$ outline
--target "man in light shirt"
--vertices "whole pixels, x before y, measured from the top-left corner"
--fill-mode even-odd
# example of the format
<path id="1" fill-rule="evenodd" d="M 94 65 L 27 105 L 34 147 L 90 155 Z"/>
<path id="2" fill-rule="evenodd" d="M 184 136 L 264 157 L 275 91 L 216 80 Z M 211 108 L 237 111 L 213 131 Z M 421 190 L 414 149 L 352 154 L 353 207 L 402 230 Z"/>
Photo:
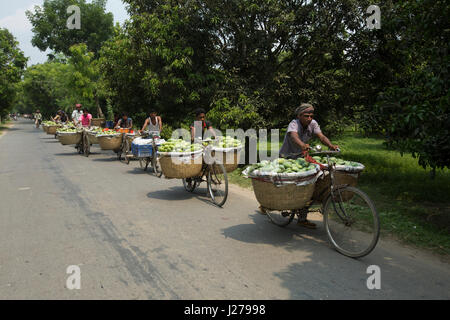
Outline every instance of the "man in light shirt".
<path id="1" fill-rule="evenodd" d="M 77 126 L 78 122 L 79 122 L 82 115 L 83 115 L 83 111 L 81 109 L 82 105 L 80 104 L 76 104 L 76 109 L 73 111 L 72 116 L 72 120 L 75 126 Z"/>
<path id="2" fill-rule="evenodd" d="M 280 150 L 280 157 L 285 157 L 289 158 L 292 154 L 297 154 L 310 149 L 309 141 L 315 136 L 320 139 L 320 141 L 332 150 L 337 150 L 340 146 L 332 144 L 330 140 L 323 134 L 318 123 L 314 119 L 314 108 L 311 104 L 303 103 L 296 110 L 296 118 L 290 122 L 283 144 Z M 307 220 L 307 213 L 301 212 L 298 215 L 298 225 L 312 229 L 316 228 L 316 224 Z"/>

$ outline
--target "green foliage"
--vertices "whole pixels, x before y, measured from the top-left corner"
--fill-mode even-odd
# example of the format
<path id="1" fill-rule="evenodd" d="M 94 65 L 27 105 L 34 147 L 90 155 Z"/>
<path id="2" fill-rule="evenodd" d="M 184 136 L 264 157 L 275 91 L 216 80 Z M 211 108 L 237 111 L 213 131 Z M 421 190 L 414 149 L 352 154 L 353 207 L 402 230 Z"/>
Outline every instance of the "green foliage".
<path id="1" fill-rule="evenodd" d="M 0 29 L 0 117 L 3 118 L 9 111 L 12 108 L 17 95 L 18 89 L 17 84 L 20 82 L 22 74 L 27 62 L 27 59 L 19 48 L 17 42 L 11 33 L 6 29 Z"/>
<path id="2" fill-rule="evenodd" d="M 383 84 L 375 107 L 366 118 L 365 127 L 370 131 L 382 132 L 387 138 L 387 144 L 399 150 L 403 153 L 409 153 L 418 158 L 419 164 L 425 167 L 437 168 L 450 167 L 450 136 L 448 126 L 450 118 L 450 98 L 449 77 L 450 61 L 448 53 L 450 41 L 448 21 L 447 17 L 450 13 L 450 7 L 446 1 L 437 1 L 422 0 L 399 2 L 392 6 L 391 18 L 384 25 L 380 37 L 383 41 L 379 49 L 383 51 L 385 55 L 394 57 L 391 61 L 386 61 L 394 72 L 384 72 Z M 398 33 L 397 37 L 389 36 Z"/>
<path id="3" fill-rule="evenodd" d="M 256 129 L 263 126 L 261 125 L 264 121 L 257 111 L 257 105 L 253 104 L 248 97 L 241 93 L 234 103 L 227 98 L 222 98 L 214 102 L 212 109 L 207 114 L 207 119 L 211 121 L 214 126 L 225 132 L 226 129 L 231 128 L 241 128 L 245 130 L 252 128 Z"/>
<path id="4" fill-rule="evenodd" d="M 45 0 L 42 6 L 35 6 L 33 11 L 27 11 L 26 14 L 32 25 L 34 34 L 32 41 L 33 46 L 38 47 L 42 52 L 51 49 L 56 53 L 63 53 L 68 56 L 71 54 L 70 47 L 75 44 L 85 43 L 90 51 L 97 55 L 101 47 L 102 43 L 111 37 L 113 32 L 113 14 L 105 12 L 106 0 L 93 0 L 90 4 L 84 0 Z M 67 28 L 67 19 L 72 15 L 67 13 L 67 8 L 71 5 L 76 5 L 80 8 L 81 14 L 81 29 L 78 30 L 74 29 L 71 30 Z"/>

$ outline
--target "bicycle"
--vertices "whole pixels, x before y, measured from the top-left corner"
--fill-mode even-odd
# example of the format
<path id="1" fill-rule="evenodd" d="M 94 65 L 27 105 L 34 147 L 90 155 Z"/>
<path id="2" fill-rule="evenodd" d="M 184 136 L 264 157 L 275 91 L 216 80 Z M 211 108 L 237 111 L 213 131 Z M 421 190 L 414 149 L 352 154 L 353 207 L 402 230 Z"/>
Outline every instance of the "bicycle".
<path id="1" fill-rule="evenodd" d="M 330 161 L 330 155 L 339 154 L 341 151 L 318 151 L 312 153 L 326 155 L 327 159 L 327 166 L 323 169 L 324 173 L 329 175 L 330 179 L 330 184 L 328 189 L 324 190 L 325 196 L 320 203 L 321 207 L 318 211 L 323 214 L 323 219 L 327 236 L 334 248 L 343 255 L 354 258 L 359 258 L 368 255 L 375 247 L 379 238 L 380 228 L 379 217 L 374 204 L 367 194 L 355 187 L 345 184 L 339 185 L 335 183 L 335 179 L 336 165 Z M 279 211 L 262 208 L 261 209 L 269 218 L 274 224 L 283 227 L 291 223 L 296 215 L 298 216 L 317 211 L 310 208 L 319 201 L 312 199 L 304 208 L 292 211 Z M 291 157 L 300 156 L 301 153 L 288 155 Z"/>
<path id="2" fill-rule="evenodd" d="M 201 172 L 199 176 L 190 178 L 182 179 L 183 185 L 186 191 L 192 192 L 203 182 L 207 182 L 207 189 L 213 203 L 220 207 L 224 205 L 227 199 L 228 193 L 228 180 L 227 173 L 223 165 L 212 161 L 207 161 L 213 163 L 209 164 L 203 161 L 202 168 Z"/>
<path id="3" fill-rule="evenodd" d="M 150 163 L 152 167 L 154 175 L 159 178 L 163 175 L 159 161 L 159 157 L 157 156 L 158 146 L 156 143 L 156 139 L 160 138 L 159 137 L 159 132 L 149 132 L 151 133 L 146 133 L 142 134 L 143 139 L 144 138 L 151 138 L 152 140 L 152 151 L 150 156 L 146 157 L 138 157 L 141 169 L 142 168 L 146 172 L 149 165 Z"/>

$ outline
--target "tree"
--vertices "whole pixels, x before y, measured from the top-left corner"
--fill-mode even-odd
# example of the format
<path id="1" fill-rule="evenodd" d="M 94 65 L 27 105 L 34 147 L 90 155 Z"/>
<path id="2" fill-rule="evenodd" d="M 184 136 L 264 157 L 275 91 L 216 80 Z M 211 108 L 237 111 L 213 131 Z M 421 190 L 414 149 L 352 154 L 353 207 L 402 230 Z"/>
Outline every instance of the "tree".
<path id="1" fill-rule="evenodd" d="M 33 112 L 38 108 L 46 119 L 53 115 L 60 109 L 67 111 L 70 111 L 72 102 L 70 100 L 70 95 L 71 91 L 67 85 L 68 82 L 67 77 L 69 73 L 68 64 L 53 61 L 42 64 L 33 65 L 25 71 L 21 87 L 22 88 L 21 92 L 25 104 L 32 108 Z"/>
<path id="2" fill-rule="evenodd" d="M 448 126 L 450 118 L 450 98 L 449 77 L 450 61 L 449 57 L 450 35 L 450 25 L 447 17 L 450 13 L 450 7 L 447 1 L 417 0 L 419 1 L 405 1 L 393 4 L 390 18 L 384 24 L 378 35 L 380 42 L 378 50 L 383 51 L 385 56 L 383 70 L 383 77 L 384 85 L 381 89 L 367 125 L 369 129 L 378 131 L 385 134 L 388 145 L 397 149 L 404 153 L 412 153 L 424 168 L 431 167 L 434 174 L 436 168 L 450 167 L 450 136 Z"/>
<path id="3" fill-rule="evenodd" d="M 84 107 L 90 109 L 91 114 L 95 109 L 99 116 L 104 117 L 99 102 L 99 97 L 101 89 L 100 72 L 98 66 L 98 61 L 94 59 L 94 52 L 88 52 L 88 48 L 85 44 L 73 45 L 69 50 L 71 55 L 68 59 L 68 66 L 67 87 L 71 89 L 71 94 L 72 102 L 76 100 L 84 105 Z"/>
<path id="4" fill-rule="evenodd" d="M 7 114 L 12 107 L 15 100 L 18 89 L 17 85 L 20 81 L 24 70 L 26 66 L 27 60 L 23 53 L 18 47 L 18 43 L 10 32 L 6 29 L 0 29 L 0 118 Z"/>
<path id="5" fill-rule="evenodd" d="M 90 51 L 94 52 L 95 56 L 97 56 L 103 42 L 110 38 L 113 33 L 113 14 L 105 12 L 106 0 L 94 0 L 90 3 L 86 3 L 86 0 L 45 0 L 42 6 L 35 6 L 34 11 L 27 11 L 26 14 L 32 25 L 34 34 L 32 41 L 33 46 L 38 47 L 42 52 L 50 48 L 56 53 L 63 53 L 68 56 L 71 54 L 70 47 L 76 44 L 85 43 Z M 69 29 L 67 26 L 67 21 L 71 15 L 67 10 L 70 5 L 75 5 L 80 8 L 81 18 L 81 29 Z"/>

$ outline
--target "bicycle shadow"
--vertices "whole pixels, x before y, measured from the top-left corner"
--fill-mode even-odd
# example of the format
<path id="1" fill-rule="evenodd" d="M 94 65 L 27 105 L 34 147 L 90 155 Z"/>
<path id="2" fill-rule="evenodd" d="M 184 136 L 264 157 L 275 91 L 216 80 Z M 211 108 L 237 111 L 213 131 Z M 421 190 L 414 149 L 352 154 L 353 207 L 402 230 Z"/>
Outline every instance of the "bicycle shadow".
<path id="1" fill-rule="evenodd" d="M 305 249 L 318 250 L 325 247 L 331 248 L 327 240 L 326 234 L 321 221 L 308 217 L 309 220 L 317 224 L 317 229 L 310 229 L 297 225 L 297 221 L 296 217 L 287 227 L 281 227 L 276 225 L 270 221 L 269 217 L 262 215 L 257 209 L 254 214 L 249 216 L 254 222 L 250 224 L 246 224 L 236 225 L 222 230 L 222 234 L 227 238 L 231 238 L 240 242 L 264 244 L 282 248 L 288 251 L 305 250 Z"/>
<path id="2" fill-rule="evenodd" d="M 166 200 L 170 201 L 173 200 L 180 201 L 184 200 L 197 199 L 201 201 L 218 209 L 223 209 L 216 206 L 211 200 L 207 193 L 207 188 L 205 187 L 196 188 L 193 192 L 187 192 L 183 186 L 173 186 L 169 188 L 164 190 L 159 190 L 147 193 L 147 197 L 151 199 Z"/>

